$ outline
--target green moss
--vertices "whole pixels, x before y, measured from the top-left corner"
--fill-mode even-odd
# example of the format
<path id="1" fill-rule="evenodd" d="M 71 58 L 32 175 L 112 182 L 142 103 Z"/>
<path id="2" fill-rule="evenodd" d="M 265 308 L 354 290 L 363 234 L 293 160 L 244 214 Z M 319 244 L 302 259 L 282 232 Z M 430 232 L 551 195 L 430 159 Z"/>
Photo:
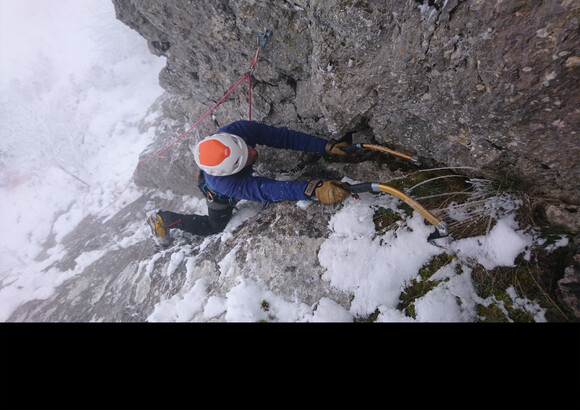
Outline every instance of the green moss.
<path id="1" fill-rule="evenodd" d="M 509 322 L 505 314 L 504 310 L 501 309 L 498 304 L 492 302 L 489 306 L 479 305 L 476 306 L 476 311 L 480 318 L 479 321 L 480 322 L 506 323 Z"/>
<path id="2" fill-rule="evenodd" d="M 373 221 L 375 226 L 375 230 L 379 235 L 384 233 L 389 230 L 399 221 L 403 219 L 400 214 L 396 212 L 391 209 L 386 209 L 380 206 L 375 212 L 373 216 Z"/>
<path id="3" fill-rule="evenodd" d="M 354 322 L 375 322 L 377 319 L 380 313 L 380 310 L 377 308 L 374 312 L 367 316 L 362 317 L 358 317 L 354 319 Z"/>
<path id="4" fill-rule="evenodd" d="M 492 302 L 488 306 L 480 305 L 476 305 L 476 311 L 480 317 L 479 322 L 510 322 L 527 323 L 534 322 L 534 318 L 531 313 L 515 306 L 512 299 L 506 291 L 500 291 L 492 298 Z"/>
<path id="5" fill-rule="evenodd" d="M 534 321 L 533 315 L 520 307 L 514 306 L 513 302 L 506 290 L 512 286 L 520 297 L 537 303 L 545 312 L 545 317 L 548 322 L 568 322 L 572 316 L 566 312 L 566 308 L 559 302 L 556 292 L 557 288 L 557 281 L 563 276 L 556 273 L 564 267 L 550 266 L 541 267 L 541 263 L 548 264 L 550 260 L 557 265 L 558 253 L 550 254 L 536 249 L 536 261 L 529 261 L 524 259 L 523 254 L 516 258 L 516 263 L 514 267 L 498 267 L 489 271 L 480 265 L 474 265 L 472 272 L 472 277 L 477 294 L 484 299 L 493 299 L 491 306 L 477 306 L 478 313 L 481 317 L 480 321 L 508 321 L 508 318 L 515 322 L 530 322 Z M 503 312 L 493 311 L 502 302 L 507 315 Z"/>
<path id="6" fill-rule="evenodd" d="M 400 301 L 397 307 L 400 310 L 404 310 L 405 314 L 411 317 L 416 318 L 414 302 L 425 295 L 447 279 L 443 280 L 431 280 L 430 278 L 438 271 L 445 266 L 451 263 L 457 256 L 443 253 L 442 254 L 436 255 L 425 265 L 419 270 L 417 278 L 411 280 L 410 284 L 406 288 L 400 295 Z"/>
<path id="7" fill-rule="evenodd" d="M 266 322 L 273 321 L 275 320 L 275 316 L 271 313 L 270 312 L 270 305 L 268 301 L 264 299 L 265 300 L 262 300 L 260 304 L 261 308 L 263 311 L 268 313 L 267 317 L 267 321 L 266 319 L 261 320 L 260 322 Z"/>
<path id="8" fill-rule="evenodd" d="M 423 280 L 427 280 L 443 267 L 451 263 L 455 258 L 456 260 L 456 255 L 451 255 L 444 253 L 433 256 L 429 263 L 423 266 L 419 271 L 419 275 Z"/>
<path id="9" fill-rule="evenodd" d="M 266 300 L 262 300 L 261 305 L 262 310 L 265 310 L 263 311 L 268 312 L 270 310 L 270 306 L 268 301 Z"/>

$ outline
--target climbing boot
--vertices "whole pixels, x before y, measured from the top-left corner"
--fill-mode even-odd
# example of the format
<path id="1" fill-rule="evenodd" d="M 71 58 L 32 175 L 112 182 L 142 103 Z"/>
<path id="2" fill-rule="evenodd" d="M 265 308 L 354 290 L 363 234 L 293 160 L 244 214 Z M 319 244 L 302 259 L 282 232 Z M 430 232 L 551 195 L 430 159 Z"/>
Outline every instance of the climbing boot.
<path id="1" fill-rule="evenodd" d="M 169 230 L 166 226 L 159 212 L 157 211 L 152 211 L 146 215 L 148 225 L 150 226 L 155 244 L 159 247 L 164 247 L 170 244 L 171 242 L 169 234 Z"/>

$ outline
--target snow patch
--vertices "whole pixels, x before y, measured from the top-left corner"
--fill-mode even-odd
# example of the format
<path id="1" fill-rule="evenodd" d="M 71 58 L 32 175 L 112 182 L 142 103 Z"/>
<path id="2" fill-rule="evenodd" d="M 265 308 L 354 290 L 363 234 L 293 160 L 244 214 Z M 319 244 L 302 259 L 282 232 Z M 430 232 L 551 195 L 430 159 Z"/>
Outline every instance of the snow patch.
<path id="1" fill-rule="evenodd" d="M 184 322 L 191 321 L 196 314 L 202 311 L 204 300 L 207 295 L 208 278 L 202 278 L 197 280 L 191 289 L 183 295 L 178 294 L 156 305 L 154 310 L 147 319 L 149 322 Z"/>
<path id="2" fill-rule="evenodd" d="M 532 245 L 532 237 L 518 230 L 519 228 L 513 216 L 513 214 L 503 219 L 499 220 L 492 230 L 486 235 L 458 240 L 452 243 L 451 248 L 464 258 L 470 258 L 476 260 L 487 269 L 490 270 L 498 266 L 513 266 L 516 257 Z"/>

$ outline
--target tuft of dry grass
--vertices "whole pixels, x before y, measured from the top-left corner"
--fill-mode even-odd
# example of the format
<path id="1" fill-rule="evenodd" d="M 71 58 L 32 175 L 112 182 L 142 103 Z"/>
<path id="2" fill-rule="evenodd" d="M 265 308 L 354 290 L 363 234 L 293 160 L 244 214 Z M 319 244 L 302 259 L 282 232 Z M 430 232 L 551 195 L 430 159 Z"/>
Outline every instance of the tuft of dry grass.
<path id="1" fill-rule="evenodd" d="M 499 267 L 489 271 L 477 264 L 470 265 L 474 285 L 479 296 L 488 301 L 488 306 L 478 305 L 478 311 L 482 321 L 505 321 L 526 322 L 535 321 L 534 315 L 513 301 L 513 291 L 520 298 L 537 303 L 544 310 L 546 320 L 550 322 L 565 322 L 574 320 L 573 315 L 558 298 L 557 283 L 563 276 L 566 265 L 566 255 L 570 253 L 570 248 L 548 251 L 546 246 L 565 233 L 548 224 L 541 218 L 542 198 L 536 195 L 533 187 L 517 175 L 509 172 L 497 172 L 466 167 L 462 168 L 443 167 L 412 171 L 400 178 L 386 182 L 411 196 L 440 219 L 446 221 L 451 237 L 455 240 L 488 234 L 499 220 L 512 214 L 522 230 L 546 239 L 543 246 L 535 245 L 528 253 L 532 256 L 526 260 L 522 254 L 516 260 L 515 267 Z M 417 280 L 413 288 L 421 294 L 435 284 L 427 280 Z M 412 316 L 412 301 L 416 295 L 409 291 L 407 296 L 411 299 L 402 302 L 407 313 Z M 384 215 L 376 214 L 378 222 L 377 229 L 389 229 L 390 224 L 380 222 Z M 428 287 L 422 290 L 418 288 L 420 284 Z"/>

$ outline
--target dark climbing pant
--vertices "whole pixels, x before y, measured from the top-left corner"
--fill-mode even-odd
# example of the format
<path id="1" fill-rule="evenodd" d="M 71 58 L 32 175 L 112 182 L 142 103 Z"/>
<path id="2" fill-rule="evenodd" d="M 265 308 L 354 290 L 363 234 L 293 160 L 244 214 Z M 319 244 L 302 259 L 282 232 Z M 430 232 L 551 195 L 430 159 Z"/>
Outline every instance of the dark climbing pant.
<path id="1" fill-rule="evenodd" d="M 208 215 L 189 215 L 181 214 L 169 211 L 160 211 L 159 213 L 166 226 L 171 226 L 169 229 L 177 228 L 195 235 L 202 236 L 206 236 L 216 234 L 222 232 L 231 218 L 234 208 L 228 204 L 207 201 L 208 211 Z"/>

